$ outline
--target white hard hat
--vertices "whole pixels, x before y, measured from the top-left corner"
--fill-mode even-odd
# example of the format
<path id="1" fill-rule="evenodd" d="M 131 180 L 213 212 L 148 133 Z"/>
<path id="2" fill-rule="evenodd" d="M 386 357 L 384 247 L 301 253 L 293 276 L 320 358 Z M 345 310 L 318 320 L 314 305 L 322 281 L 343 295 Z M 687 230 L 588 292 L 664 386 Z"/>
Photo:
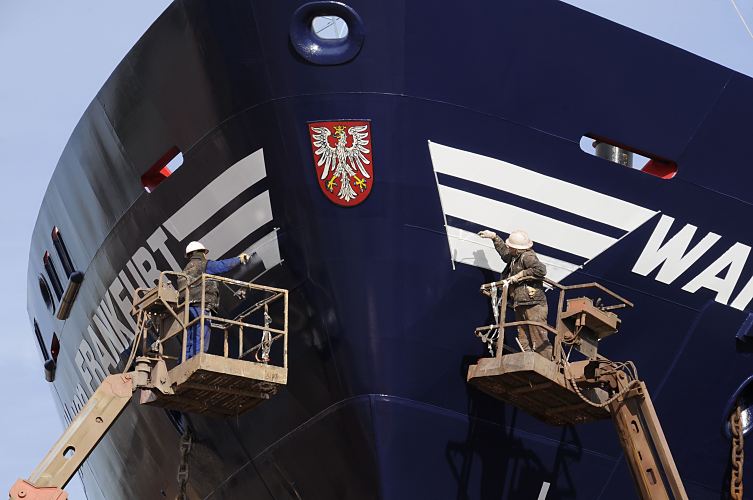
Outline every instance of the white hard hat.
<path id="1" fill-rule="evenodd" d="M 516 230 L 511 233 L 504 243 L 511 248 L 523 250 L 531 248 L 533 245 L 533 243 L 526 232 L 521 230 Z"/>
<path id="2" fill-rule="evenodd" d="M 196 241 L 191 241 L 187 246 L 185 252 L 186 256 L 190 255 L 192 252 L 199 251 L 208 252 L 208 251 L 204 245 L 200 242 Z"/>

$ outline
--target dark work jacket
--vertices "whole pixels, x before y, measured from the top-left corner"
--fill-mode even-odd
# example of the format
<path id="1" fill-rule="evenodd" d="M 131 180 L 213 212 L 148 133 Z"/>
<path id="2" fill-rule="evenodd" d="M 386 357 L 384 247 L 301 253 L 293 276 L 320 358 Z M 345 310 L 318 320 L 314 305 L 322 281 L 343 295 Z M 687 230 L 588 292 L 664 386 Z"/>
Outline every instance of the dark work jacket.
<path id="1" fill-rule="evenodd" d="M 494 247 L 507 265 L 500 278 L 505 279 L 519 274 L 519 278 L 526 277 L 534 277 L 510 285 L 508 299 L 512 301 L 512 307 L 540 304 L 547 304 L 542 279 L 546 274 L 546 266 L 540 262 L 535 252 L 531 249 L 526 250 L 515 256 L 500 237 L 496 236 L 494 240 Z"/>
<path id="2" fill-rule="evenodd" d="M 207 260 L 205 256 L 199 254 L 193 256 L 186 265 L 183 271 L 189 278 L 189 283 L 195 282 L 203 273 L 218 275 L 227 272 L 240 265 L 240 259 L 237 257 L 219 261 Z M 219 291 L 218 282 L 213 280 L 207 280 L 205 283 L 205 308 L 209 310 L 216 310 L 219 305 Z M 201 281 L 198 281 L 189 287 L 189 299 L 192 304 L 201 304 Z M 185 285 L 185 279 L 181 277 L 178 281 L 178 286 L 182 289 Z"/>

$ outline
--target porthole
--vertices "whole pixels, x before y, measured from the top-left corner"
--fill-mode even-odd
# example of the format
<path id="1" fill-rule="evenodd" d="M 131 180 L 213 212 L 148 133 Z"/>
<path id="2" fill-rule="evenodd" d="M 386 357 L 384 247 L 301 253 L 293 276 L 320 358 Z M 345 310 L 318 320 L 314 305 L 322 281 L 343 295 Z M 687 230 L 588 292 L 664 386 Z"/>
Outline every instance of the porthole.
<path id="1" fill-rule="evenodd" d="M 39 278 L 39 283 L 40 293 L 44 302 L 47 307 L 49 311 L 54 313 L 55 308 L 52 293 L 48 284 L 45 278 L 40 275 Z"/>
<path id="2" fill-rule="evenodd" d="M 324 40 L 342 40 L 347 38 L 349 30 L 347 22 L 338 16 L 317 16 L 313 18 L 311 25 L 312 32 L 318 37 Z"/>

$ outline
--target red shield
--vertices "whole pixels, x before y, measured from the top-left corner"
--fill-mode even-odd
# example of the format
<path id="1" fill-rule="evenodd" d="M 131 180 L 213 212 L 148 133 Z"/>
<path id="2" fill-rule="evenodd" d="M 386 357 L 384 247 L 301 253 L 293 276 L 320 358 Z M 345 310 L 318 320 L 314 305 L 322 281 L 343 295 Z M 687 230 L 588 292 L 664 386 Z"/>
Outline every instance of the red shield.
<path id="1" fill-rule="evenodd" d="M 341 121 L 325 121 L 308 123 L 317 178 L 321 189 L 327 198 L 334 203 L 343 206 L 354 206 L 363 202 L 370 194 L 374 180 L 373 170 L 370 120 L 345 120 Z"/>

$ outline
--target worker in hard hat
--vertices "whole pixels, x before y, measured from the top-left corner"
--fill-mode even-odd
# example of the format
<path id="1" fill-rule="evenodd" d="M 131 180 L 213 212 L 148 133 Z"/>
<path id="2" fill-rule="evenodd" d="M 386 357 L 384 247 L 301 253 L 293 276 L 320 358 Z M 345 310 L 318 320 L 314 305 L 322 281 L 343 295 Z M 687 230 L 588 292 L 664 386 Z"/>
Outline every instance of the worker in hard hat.
<path id="1" fill-rule="evenodd" d="M 507 265 L 502 274 L 502 279 L 507 281 L 509 289 L 508 299 L 512 304 L 515 314 L 516 321 L 534 321 L 547 324 L 548 307 L 542 280 L 546 274 L 546 266 L 540 261 L 532 248 L 533 243 L 526 232 L 521 230 L 513 231 L 505 241 L 494 232 L 487 229 L 477 234 L 483 238 L 487 238 L 493 241 L 496 250 Z M 552 347 L 545 328 L 533 325 L 520 325 L 518 329 L 518 340 L 522 349 L 526 351 L 535 351 L 550 359 L 552 355 Z"/>
<path id="2" fill-rule="evenodd" d="M 185 278 L 180 277 L 178 281 L 179 290 L 189 284 L 189 312 L 191 320 L 201 316 L 201 281 L 197 279 L 203 274 L 222 275 L 249 261 L 249 256 L 243 253 L 236 257 L 216 261 L 207 258 L 208 250 L 201 242 L 193 241 L 187 245 L 185 254 L 189 260 L 183 270 L 184 274 L 188 276 L 188 284 Z M 219 308 L 219 290 L 217 281 L 211 280 L 205 280 L 204 297 L 205 312 L 208 317 Z M 188 328 L 186 343 L 186 360 L 199 353 L 201 345 L 201 338 L 200 334 L 201 324 L 198 322 Z M 211 330 L 208 319 L 205 319 L 204 338 L 204 351 L 208 350 L 211 334 Z"/>

